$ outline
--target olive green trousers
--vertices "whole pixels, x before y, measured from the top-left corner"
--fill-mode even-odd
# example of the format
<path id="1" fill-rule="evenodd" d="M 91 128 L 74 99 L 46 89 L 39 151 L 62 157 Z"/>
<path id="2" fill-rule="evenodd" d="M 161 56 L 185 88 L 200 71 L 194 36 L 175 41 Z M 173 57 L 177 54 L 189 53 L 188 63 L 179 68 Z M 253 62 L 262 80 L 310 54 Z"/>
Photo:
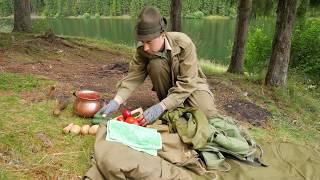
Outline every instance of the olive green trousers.
<path id="1" fill-rule="evenodd" d="M 165 59 L 159 58 L 155 58 L 157 59 L 152 59 L 149 63 L 147 67 L 147 71 L 152 82 L 153 86 L 153 90 L 156 91 L 158 97 L 160 101 L 167 97 L 168 91 L 173 85 L 171 77 L 171 72 L 170 67 L 167 60 Z M 187 98 L 183 104 L 184 106 L 189 107 L 196 107 L 200 109 L 206 116 L 208 118 L 215 116 L 217 113 L 216 107 L 214 103 L 214 97 L 212 92 L 208 89 L 208 91 L 200 90 L 195 91 Z"/>

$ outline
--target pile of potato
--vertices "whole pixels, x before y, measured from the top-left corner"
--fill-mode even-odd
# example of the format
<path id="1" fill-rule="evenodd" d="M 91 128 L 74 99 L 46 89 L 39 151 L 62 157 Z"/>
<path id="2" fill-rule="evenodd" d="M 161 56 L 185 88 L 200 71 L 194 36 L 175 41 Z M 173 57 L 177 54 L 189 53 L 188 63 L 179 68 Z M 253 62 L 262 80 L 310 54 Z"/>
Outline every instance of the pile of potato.
<path id="1" fill-rule="evenodd" d="M 69 134 L 76 135 L 80 135 L 78 134 L 87 135 L 96 135 L 96 133 L 99 127 L 99 125 L 94 125 L 90 127 L 90 125 L 84 125 L 81 127 L 78 125 L 71 123 L 63 129 L 63 132 L 66 134 L 71 133 Z"/>

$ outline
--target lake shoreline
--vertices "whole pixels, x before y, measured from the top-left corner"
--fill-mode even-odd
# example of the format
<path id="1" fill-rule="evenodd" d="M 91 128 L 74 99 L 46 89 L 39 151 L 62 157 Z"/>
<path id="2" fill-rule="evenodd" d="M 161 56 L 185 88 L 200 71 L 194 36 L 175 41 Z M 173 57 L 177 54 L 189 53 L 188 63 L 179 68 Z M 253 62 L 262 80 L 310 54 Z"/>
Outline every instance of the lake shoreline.
<path id="1" fill-rule="evenodd" d="M 48 28 L 52 29 L 54 33 L 60 36 L 65 36 L 86 37 L 94 39 L 107 40 L 113 43 L 125 45 L 133 48 L 136 44 L 134 36 L 134 31 L 136 20 L 130 16 L 104 17 L 85 16 L 85 17 L 76 16 L 58 18 L 41 16 L 32 16 L 32 25 L 34 33 L 44 33 Z M 188 18 L 182 20 L 182 31 L 192 39 L 197 48 L 197 52 L 200 59 L 208 59 L 214 62 L 218 62 L 220 64 L 228 64 L 231 48 L 227 45 L 233 41 L 235 20 L 225 17 L 211 16 L 198 19 L 192 19 Z M 13 27 L 13 16 L 11 16 L 0 19 L 0 32 L 11 32 Z M 167 31 L 170 31 L 170 25 L 168 25 Z M 209 46 L 211 50 L 207 51 Z"/>
<path id="2" fill-rule="evenodd" d="M 96 18 L 103 19 L 136 19 L 128 15 L 116 16 L 97 16 L 93 15 L 87 16 L 82 15 L 74 16 L 60 16 L 56 17 L 52 16 L 45 16 L 31 15 L 31 19 L 39 19 L 54 18 L 58 18 L 75 19 L 89 18 L 92 19 Z M 205 16 L 198 19 L 233 19 L 233 17 L 225 16 L 213 15 L 209 15 L 211 16 Z M 0 18 L 1 19 L 13 19 L 14 17 L 12 14 L 11 16 L 1 17 Z M 187 18 L 183 17 L 182 19 L 190 19 L 192 18 Z M 165 18 L 169 19 L 171 18 L 167 17 Z"/>

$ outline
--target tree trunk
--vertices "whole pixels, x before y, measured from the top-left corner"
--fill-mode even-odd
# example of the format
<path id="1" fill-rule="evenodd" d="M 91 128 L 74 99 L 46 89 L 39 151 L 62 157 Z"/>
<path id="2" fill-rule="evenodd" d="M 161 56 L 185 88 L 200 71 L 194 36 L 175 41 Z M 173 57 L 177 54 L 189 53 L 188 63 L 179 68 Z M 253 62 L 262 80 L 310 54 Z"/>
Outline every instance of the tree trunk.
<path id="1" fill-rule="evenodd" d="M 31 32 L 31 18 L 30 14 L 31 10 L 31 6 L 29 0 L 14 0 L 14 25 L 13 32 Z"/>
<path id="2" fill-rule="evenodd" d="M 277 17 L 275 33 L 272 46 L 272 52 L 269 65 L 267 74 L 265 80 L 265 85 L 276 86 L 281 86 L 286 84 L 288 67 L 290 55 L 291 41 L 291 37 L 295 19 L 297 6 L 297 0 L 279 0 L 277 10 Z"/>
<path id="3" fill-rule="evenodd" d="M 229 66 L 227 71 L 231 73 L 243 73 L 244 56 L 245 52 L 245 45 L 247 37 L 248 32 L 249 20 L 252 4 L 252 0 L 240 0 L 239 3 L 238 8 L 238 12 L 236 24 L 236 28 L 233 47 L 231 59 L 231 62 Z"/>
<path id="4" fill-rule="evenodd" d="M 171 27 L 172 31 L 181 31 L 181 8 L 182 8 L 181 4 L 181 0 L 171 0 L 171 8 L 170 17 Z"/>

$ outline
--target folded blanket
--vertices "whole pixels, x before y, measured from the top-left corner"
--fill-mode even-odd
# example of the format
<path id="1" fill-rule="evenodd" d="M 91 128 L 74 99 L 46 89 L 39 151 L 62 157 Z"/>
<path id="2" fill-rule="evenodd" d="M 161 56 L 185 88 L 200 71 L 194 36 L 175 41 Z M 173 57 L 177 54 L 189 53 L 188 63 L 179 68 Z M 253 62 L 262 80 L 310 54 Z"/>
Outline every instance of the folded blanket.
<path id="1" fill-rule="evenodd" d="M 162 147 L 162 142 L 160 134 L 156 131 L 158 130 L 138 126 L 114 120 L 111 120 L 107 122 L 107 131 L 106 140 L 108 141 L 112 141 L 119 142 L 128 146 L 136 150 L 148 153 L 149 154 L 155 156 L 157 156 L 157 150 L 161 149 Z"/>

